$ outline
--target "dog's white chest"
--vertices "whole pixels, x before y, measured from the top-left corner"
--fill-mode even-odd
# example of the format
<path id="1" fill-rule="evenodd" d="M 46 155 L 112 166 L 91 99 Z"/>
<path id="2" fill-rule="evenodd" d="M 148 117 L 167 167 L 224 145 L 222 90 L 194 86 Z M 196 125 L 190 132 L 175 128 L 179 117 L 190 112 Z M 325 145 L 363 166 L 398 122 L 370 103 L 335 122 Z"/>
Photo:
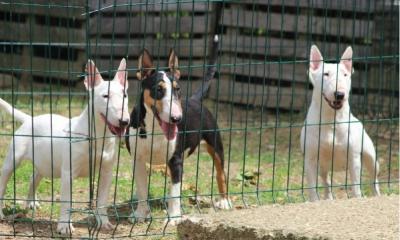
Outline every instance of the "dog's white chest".
<path id="1" fill-rule="evenodd" d="M 325 148 L 331 149 L 334 147 L 341 151 L 342 151 L 350 145 L 348 144 L 349 138 L 349 124 L 347 123 L 342 123 L 338 124 L 330 124 L 322 127 L 321 130 L 321 140 L 320 142 L 322 147 L 327 147 Z"/>
<path id="2" fill-rule="evenodd" d="M 156 125 L 153 132 L 147 130 L 147 135 L 144 137 L 136 136 L 138 133 L 137 129 L 131 128 L 130 133 L 131 131 L 132 135 L 129 140 L 130 142 L 130 148 L 131 154 L 135 160 L 139 159 L 142 161 L 156 165 L 166 164 L 171 157 L 175 150 L 176 143 L 176 139 L 169 141 L 164 136 L 160 127 Z M 154 123 L 154 125 L 158 124 L 159 123 Z"/>
<path id="3" fill-rule="evenodd" d="M 332 117 L 326 118 L 321 118 L 315 108 L 310 108 L 306 123 L 309 125 L 305 128 L 303 128 L 302 137 L 302 142 L 306 142 L 304 148 L 306 156 L 319 161 L 321 165 L 327 165 L 327 167 L 333 166 L 335 170 L 345 170 L 348 163 L 348 159 L 352 159 L 351 155 L 358 150 L 358 144 L 354 139 L 354 128 L 356 124 L 351 122 L 354 121 L 354 117 L 349 113 L 343 114 L 344 118 L 336 118 Z"/>
<path id="4" fill-rule="evenodd" d="M 348 157 L 346 156 L 351 153 L 351 145 L 349 144 L 349 140 L 348 127 L 344 126 L 344 124 L 335 125 L 335 127 L 331 126 L 326 126 L 326 129 L 321 132 L 320 151 L 321 156 L 325 159 L 333 159 L 334 166 L 337 170 L 345 168 Z"/>

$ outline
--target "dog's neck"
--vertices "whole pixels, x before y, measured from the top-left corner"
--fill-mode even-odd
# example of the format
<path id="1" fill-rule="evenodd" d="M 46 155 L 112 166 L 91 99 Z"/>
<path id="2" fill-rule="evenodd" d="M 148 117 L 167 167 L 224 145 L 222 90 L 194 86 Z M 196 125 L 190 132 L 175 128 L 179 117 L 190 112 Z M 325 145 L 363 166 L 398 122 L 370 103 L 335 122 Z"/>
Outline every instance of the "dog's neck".
<path id="1" fill-rule="evenodd" d="M 97 138 L 105 137 L 105 141 L 108 141 L 113 138 L 109 138 L 112 134 L 106 125 L 103 119 L 101 119 L 100 113 L 96 112 L 93 108 L 93 104 L 89 103 L 78 117 L 76 117 L 74 122 L 71 127 L 71 133 L 73 134 L 80 135 L 88 137 Z"/>
<path id="2" fill-rule="evenodd" d="M 141 98 L 131 114 L 131 127 L 138 130 L 140 135 L 139 137 L 142 138 L 147 138 L 146 134 L 151 134 L 155 133 L 160 134 L 162 133 L 162 130 L 157 119 L 156 118 L 153 111 L 152 107 L 144 103 L 143 98 L 143 93 L 141 97 Z"/>
<path id="3" fill-rule="evenodd" d="M 144 105 L 144 111 L 146 111 L 146 116 L 145 114 L 144 122 L 146 127 L 146 131 L 150 133 L 157 132 L 161 133 L 162 131 L 158 121 L 155 116 L 151 107 L 145 104 Z"/>

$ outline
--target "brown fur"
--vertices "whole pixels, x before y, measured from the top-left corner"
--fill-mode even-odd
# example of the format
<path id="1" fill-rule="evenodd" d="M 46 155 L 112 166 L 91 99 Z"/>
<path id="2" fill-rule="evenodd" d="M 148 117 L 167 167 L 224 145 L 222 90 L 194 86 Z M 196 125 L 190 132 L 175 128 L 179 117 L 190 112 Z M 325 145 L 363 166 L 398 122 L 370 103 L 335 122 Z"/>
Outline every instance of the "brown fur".
<path id="1" fill-rule="evenodd" d="M 216 176 L 219 192 L 222 198 L 226 198 L 227 196 L 226 178 L 223 165 L 223 161 L 222 160 L 216 151 L 215 151 L 213 146 L 208 144 L 207 145 L 207 150 L 210 155 L 213 159 L 216 170 Z"/>

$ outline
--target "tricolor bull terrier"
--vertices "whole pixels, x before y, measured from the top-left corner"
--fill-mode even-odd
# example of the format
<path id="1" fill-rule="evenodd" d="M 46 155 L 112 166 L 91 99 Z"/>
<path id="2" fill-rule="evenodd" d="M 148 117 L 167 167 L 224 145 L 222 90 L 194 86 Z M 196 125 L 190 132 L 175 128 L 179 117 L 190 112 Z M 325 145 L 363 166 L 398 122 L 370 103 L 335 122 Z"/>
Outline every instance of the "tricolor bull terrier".
<path id="1" fill-rule="evenodd" d="M 350 182 L 352 191 L 354 197 L 361 197 L 361 192 L 360 188 L 362 165 L 366 167 L 373 181 L 373 194 L 380 195 L 378 183 L 379 164 L 376 158 L 376 152 L 372 141 L 366 132 L 361 122 L 351 114 L 348 100 L 351 88 L 351 76 L 353 72 L 352 63 L 352 58 L 353 52 L 351 47 L 348 47 L 343 54 L 339 63 L 325 63 L 319 49 L 313 44 L 310 53 L 309 78 L 313 86 L 312 100 L 307 115 L 305 122 L 301 132 L 301 147 L 304 155 L 305 163 L 305 171 L 309 189 L 309 197 L 311 201 L 315 201 L 319 199 L 317 192 L 318 173 L 321 177 L 324 188 L 324 193 L 326 199 L 333 199 L 330 184 L 331 186 L 329 171 L 349 171 Z"/>
<path id="2" fill-rule="evenodd" d="M 216 121 L 209 110 L 201 104 L 202 98 L 209 88 L 210 82 L 216 70 L 214 66 L 208 68 L 204 87 L 197 90 L 193 96 L 186 101 L 182 101 L 179 84 L 180 71 L 178 69 L 178 58 L 172 49 L 169 55 L 169 71 L 156 71 L 150 54 L 145 49 L 140 56 L 137 77 L 141 81 L 142 89 L 140 100 L 136 107 L 132 110 L 131 117 L 130 130 L 131 136 L 126 139 L 127 147 L 133 157 L 134 169 L 134 177 L 136 184 L 136 192 L 139 203 L 136 210 L 131 216 L 132 221 L 140 222 L 150 217 L 150 209 L 147 201 L 148 197 L 148 174 L 146 168 L 146 163 L 157 165 L 162 164 L 167 165 L 170 171 L 172 184 L 170 190 L 168 204 L 168 223 L 173 225 L 181 221 L 181 205 L 180 201 L 184 154 L 187 149 L 189 155 L 194 152 L 201 140 L 205 142 L 207 150 L 213 159 L 216 170 L 216 177 L 221 200 L 215 203 L 217 207 L 224 209 L 231 208 L 226 191 L 226 181 L 224 169 L 224 152 L 221 138 Z M 216 65 L 218 38 L 215 36 L 211 65 Z"/>
<path id="3" fill-rule="evenodd" d="M 9 178 L 22 159 L 28 159 L 33 162 L 35 171 L 29 187 L 28 206 L 33 207 L 37 205 L 35 198 L 35 191 L 42 177 L 55 178 L 61 178 L 61 210 L 57 230 L 61 234 L 71 233 L 74 229 L 71 223 L 70 213 L 72 197 L 71 193 L 72 179 L 79 177 L 88 177 L 90 170 L 90 151 L 94 157 L 92 162 L 98 169 L 101 161 L 101 169 L 99 182 L 97 203 L 98 211 L 98 219 L 103 229 L 111 229 L 112 225 L 107 216 L 106 203 L 112 180 L 112 168 L 115 161 L 116 136 L 120 137 L 124 135 L 130 120 L 127 103 L 128 103 L 127 92 L 128 85 L 125 59 L 122 59 L 113 81 L 104 81 L 94 63 L 90 59 L 86 65 L 87 76 L 84 81 L 86 87 L 89 92 L 89 103 L 83 112 L 78 116 L 70 119 L 56 114 L 46 114 L 33 117 L 14 108 L 4 100 L 0 99 L 0 106 L 22 124 L 15 133 L 10 145 L 2 168 L 0 180 L 0 209 L 3 207 L 3 198 Z M 74 138 L 95 139 L 90 141 L 73 141 Z M 1 210 L 0 217 L 4 217 Z"/>

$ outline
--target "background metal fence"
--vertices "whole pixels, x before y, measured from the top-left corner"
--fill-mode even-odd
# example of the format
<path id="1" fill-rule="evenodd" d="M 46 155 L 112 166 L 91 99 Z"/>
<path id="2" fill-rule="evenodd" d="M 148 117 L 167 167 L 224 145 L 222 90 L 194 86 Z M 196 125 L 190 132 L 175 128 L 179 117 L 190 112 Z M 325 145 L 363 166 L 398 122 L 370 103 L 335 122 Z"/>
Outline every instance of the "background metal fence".
<path id="1" fill-rule="evenodd" d="M 352 78 L 352 94 L 350 100 L 352 111 L 361 121 L 374 142 L 381 167 L 379 178 L 383 194 L 398 193 L 399 103 L 399 8 L 397 0 L 357 0 L 347 1 L 307 0 L 183 1 L 88 0 L 38 1 L 19 0 L 0 2 L 0 75 L 1 97 L 13 103 L 16 107 L 34 115 L 51 112 L 71 117 L 79 114 L 88 100 L 82 81 L 84 65 L 88 58 L 93 59 L 105 79 L 111 79 L 122 57 L 128 57 L 129 109 L 135 105 L 140 89 L 136 74 L 139 54 L 145 46 L 152 53 L 160 67 L 166 66 L 170 47 L 174 48 L 180 58 L 181 88 L 184 96 L 188 96 L 203 83 L 213 33 L 218 33 L 220 37 L 216 78 L 212 82 L 209 98 L 203 102 L 217 119 L 224 143 L 228 191 L 234 208 L 240 208 L 258 204 L 296 202 L 305 201 L 304 159 L 300 147 L 300 133 L 311 98 L 312 88 L 307 76 L 309 49 L 312 44 L 317 44 L 328 61 L 338 61 L 347 44 L 354 48 L 353 58 L 355 73 Z M 109 214 L 116 226 L 113 232 L 93 231 L 93 211 L 88 207 L 93 200 L 95 178 L 75 180 L 73 184 L 73 221 L 77 223 L 77 232 L 71 237 L 117 237 L 173 234 L 175 229 L 164 226 L 168 176 L 164 167 L 151 167 L 150 204 L 152 211 L 152 220 L 144 224 L 131 224 L 126 220 L 136 204 L 130 156 L 121 144 L 109 202 Z M 7 188 L 5 213 L 9 216 L 0 225 L 0 235 L 50 237 L 57 236 L 55 229 L 59 207 L 59 179 L 45 179 L 38 188 L 38 199 L 43 208 L 32 211 L 23 209 L 33 164 L 25 163 L 15 173 Z M 185 160 L 181 200 L 184 214 L 213 211 L 212 197 L 217 195 L 212 162 L 204 152 L 204 146 L 200 146 L 200 150 Z M 0 114 L 0 163 L 4 158 L 15 126 L 9 116 Z M 335 174 L 333 187 L 334 197 L 343 198 L 348 196 L 349 186 L 344 174 Z M 363 194 L 370 195 L 366 184 L 362 184 Z"/>

